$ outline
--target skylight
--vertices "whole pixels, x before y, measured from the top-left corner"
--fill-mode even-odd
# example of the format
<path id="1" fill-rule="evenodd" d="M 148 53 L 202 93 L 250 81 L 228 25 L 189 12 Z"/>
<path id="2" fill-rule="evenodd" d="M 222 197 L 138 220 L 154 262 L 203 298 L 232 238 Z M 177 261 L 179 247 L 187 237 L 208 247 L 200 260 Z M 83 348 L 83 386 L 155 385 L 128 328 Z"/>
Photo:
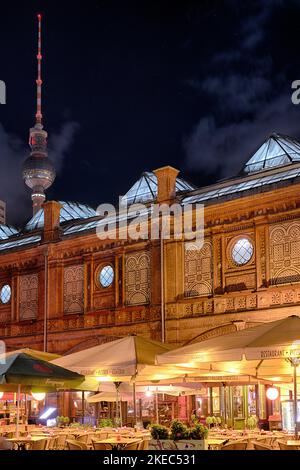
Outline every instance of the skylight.
<path id="1" fill-rule="evenodd" d="M 268 176 L 263 176 L 251 179 L 244 179 L 244 180 L 234 184 L 232 183 L 226 186 L 216 187 L 192 196 L 185 197 L 182 202 L 184 204 L 193 203 L 211 200 L 224 196 L 230 195 L 243 192 L 249 190 L 267 185 L 281 182 L 281 181 L 293 179 L 300 176 L 300 167 L 295 168 Z"/>
<path id="2" fill-rule="evenodd" d="M 125 202 L 127 200 L 128 205 L 136 203 L 141 203 L 148 202 L 155 199 L 157 195 L 157 179 L 156 175 L 152 172 L 144 172 L 141 177 L 130 189 L 122 198 L 122 202 Z M 195 187 L 181 178 L 177 177 L 176 182 L 176 191 L 178 192 L 191 190 L 195 189 Z"/>
<path id="3" fill-rule="evenodd" d="M 60 223 L 72 220 L 80 219 L 84 219 L 96 216 L 96 211 L 89 206 L 82 204 L 78 203 L 70 202 L 59 201 L 62 206 L 63 206 L 60 212 Z M 44 210 L 40 209 L 25 226 L 25 231 L 31 231 L 43 227 L 44 223 Z"/>
<path id="4" fill-rule="evenodd" d="M 10 237 L 18 233 L 18 232 L 15 228 L 8 225 L 3 225 L 5 224 L 1 225 L 0 226 L 0 240 L 8 239 Z"/>
<path id="5" fill-rule="evenodd" d="M 247 162 L 243 169 L 243 173 L 251 173 L 287 164 L 300 161 L 300 143 L 290 137 L 277 134 L 272 134 L 261 146 Z"/>

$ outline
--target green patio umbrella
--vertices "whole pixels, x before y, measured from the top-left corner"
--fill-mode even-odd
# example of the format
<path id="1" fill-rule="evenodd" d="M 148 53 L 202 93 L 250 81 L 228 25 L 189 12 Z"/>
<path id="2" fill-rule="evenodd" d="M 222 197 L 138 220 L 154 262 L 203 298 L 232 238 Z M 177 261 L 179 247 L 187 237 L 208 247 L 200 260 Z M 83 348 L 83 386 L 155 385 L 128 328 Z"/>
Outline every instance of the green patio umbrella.
<path id="1" fill-rule="evenodd" d="M 78 373 L 49 362 L 52 359 L 59 356 L 28 349 L 22 349 L 6 353 L 0 355 L 0 386 L 6 387 L 10 385 L 14 388 L 17 386 L 18 397 L 17 404 L 16 433 L 18 437 L 19 413 L 19 404 L 20 400 L 21 386 L 28 390 L 28 387 L 52 390 L 60 390 L 76 388 L 83 382 L 85 377 Z"/>

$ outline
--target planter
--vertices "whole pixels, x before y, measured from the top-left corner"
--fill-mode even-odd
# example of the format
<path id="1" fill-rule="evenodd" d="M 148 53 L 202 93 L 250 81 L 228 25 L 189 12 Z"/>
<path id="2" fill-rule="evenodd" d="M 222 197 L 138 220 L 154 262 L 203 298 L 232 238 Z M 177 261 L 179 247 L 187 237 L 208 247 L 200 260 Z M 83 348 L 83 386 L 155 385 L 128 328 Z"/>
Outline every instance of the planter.
<path id="1" fill-rule="evenodd" d="M 155 439 L 151 439 L 150 441 L 149 439 L 149 450 L 161 450 L 161 446 L 160 441 Z"/>
<path id="2" fill-rule="evenodd" d="M 190 440 L 182 440 L 176 441 L 176 443 L 178 450 L 207 450 L 207 447 L 206 442 L 203 438 L 203 440 L 192 439 Z"/>
<path id="3" fill-rule="evenodd" d="M 175 442 L 174 444 L 174 441 L 170 439 L 165 439 L 167 440 L 159 440 L 160 446 L 160 450 L 177 450 L 177 446 Z"/>

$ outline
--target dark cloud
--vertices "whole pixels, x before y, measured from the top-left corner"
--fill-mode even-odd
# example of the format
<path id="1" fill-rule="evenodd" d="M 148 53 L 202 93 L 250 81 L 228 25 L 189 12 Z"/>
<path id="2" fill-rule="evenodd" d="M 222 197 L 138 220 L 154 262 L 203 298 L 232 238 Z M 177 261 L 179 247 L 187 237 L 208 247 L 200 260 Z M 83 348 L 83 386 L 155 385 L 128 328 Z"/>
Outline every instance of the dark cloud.
<path id="1" fill-rule="evenodd" d="M 73 142 L 75 133 L 80 128 L 79 123 L 72 121 L 63 124 L 60 130 L 55 133 L 51 133 L 49 140 L 49 156 L 54 164 L 57 173 L 59 173 L 62 169 L 64 159 Z"/>
<path id="2" fill-rule="evenodd" d="M 284 70 L 276 74 L 272 58 L 269 53 L 269 48 L 265 47 L 268 42 L 267 35 L 270 30 L 273 16 L 282 6 L 284 2 L 268 0 L 264 2 L 254 2 L 254 13 L 240 21 L 235 34 L 238 38 L 238 46 L 225 48 L 212 56 L 207 66 L 207 75 L 201 80 L 194 77 L 186 82 L 199 94 L 210 100 L 212 112 L 200 119 L 189 136 L 184 139 L 184 145 L 187 157 L 187 165 L 190 170 L 204 170 L 208 173 L 218 172 L 223 177 L 229 176 L 239 170 L 241 164 L 272 131 L 295 135 L 299 134 L 299 107 L 292 105 L 290 84 Z"/>
<path id="3" fill-rule="evenodd" d="M 29 154 L 29 147 L 19 138 L 12 134 L 8 133 L 0 122 L 0 199 L 5 201 L 7 205 L 7 218 L 9 223 L 16 224 L 23 220 L 30 215 L 31 206 L 30 191 L 25 185 L 22 180 L 21 173 L 22 164 L 24 160 Z M 78 128 L 78 124 L 71 122 L 64 123 L 61 129 L 51 137 L 49 144 L 50 150 L 49 154 L 58 172 L 61 170 L 64 157 L 71 147 L 76 129 Z"/>
<path id="4" fill-rule="evenodd" d="M 185 146 L 189 159 L 189 168 L 204 169 L 209 173 L 217 171 L 224 177 L 230 176 L 237 173 L 241 169 L 242 163 L 246 161 L 256 149 L 256 148 L 270 133 L 275 132 L 286 134 L 299 134 L 299 110 L 297 106 L 292 105 L 291 100 L 289 95 L 283 95 L 267 104 L 250 119 L 245 118 L 237 122 L 229 122 L 223 125 L 218 125 L 215 118 L 211 115 L 201 119 L 190 136 L 185 142 Z"/>

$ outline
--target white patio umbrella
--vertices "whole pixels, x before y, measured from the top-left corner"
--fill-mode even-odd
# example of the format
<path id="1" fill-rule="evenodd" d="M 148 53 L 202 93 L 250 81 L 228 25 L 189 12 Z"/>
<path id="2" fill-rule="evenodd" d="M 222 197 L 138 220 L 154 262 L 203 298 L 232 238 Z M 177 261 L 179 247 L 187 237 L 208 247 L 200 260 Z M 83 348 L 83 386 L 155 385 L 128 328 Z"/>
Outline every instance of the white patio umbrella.
<path id="1" fill-rule="evenodd" d="M 159 366 L 155 365 L 155 358 L 157 354 L 161 354 L 172 349 L 172 346 L 146 338 L 134 335 L 130 335 L 120 339 L 102 344 L 88 349 L 55 359 L 53 363 L 82 374 L 88 377 L 98 380 L 100 384 L 104 382 L 114 382 L 116 387 L 117 397 L 117 411 L 118 409 L 118 403 L 119 387 L 122 382 L 131 382 L 133 387 L 134 411 L 134 416 L 136 420 L 136 397 L 135 382 L 148 382 L 152 380 L 157 380 L 166 379 L 178 376 L 184 373 L 182 369 L 171 366 Z"/>
<path id="2" fill-rule="evenodd" d="M 297 368 L 300 362 L 300 318 L 294 315 L 277 321 L 262 324 L 258 326 L 183 347 L 157 356 L 157 365 L 179 365 L 187 367 L 206 369 L 212 375 L 220 372 L 239 375 L 248 374 L 254 377 L 270 380 L 274 383 L 287 382 L 291 381 L 291 367 L 293 367 L 294 403 L 295 435 L 297 436 L 298 432 L 297 387 Z"/>

